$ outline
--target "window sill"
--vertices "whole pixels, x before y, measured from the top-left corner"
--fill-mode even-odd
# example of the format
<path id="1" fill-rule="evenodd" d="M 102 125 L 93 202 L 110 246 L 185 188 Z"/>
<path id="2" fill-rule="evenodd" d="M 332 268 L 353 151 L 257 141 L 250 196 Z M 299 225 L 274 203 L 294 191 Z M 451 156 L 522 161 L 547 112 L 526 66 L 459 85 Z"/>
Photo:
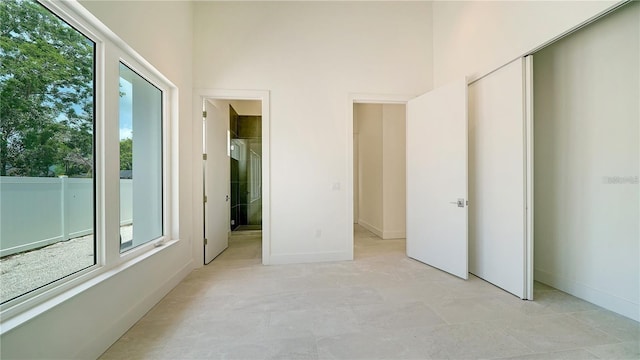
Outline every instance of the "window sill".
<path id="1" fill-rule="evenodd" d="M 87 273 L 71 281 L 71 283 L 66 283 L 35 296 L 0 312 L 0 336 L 37 317 L 46 312 L 96 286 L 130 268 L 163 251 L 168 248 L 172 247 L 180 241 L 180 239 L 166 241 L 163 245 L 155 246 L 141 254 L 116 265 L 110 268 L 101 267 Z M 65 289 L 68 286 L 72 287 Z"/>

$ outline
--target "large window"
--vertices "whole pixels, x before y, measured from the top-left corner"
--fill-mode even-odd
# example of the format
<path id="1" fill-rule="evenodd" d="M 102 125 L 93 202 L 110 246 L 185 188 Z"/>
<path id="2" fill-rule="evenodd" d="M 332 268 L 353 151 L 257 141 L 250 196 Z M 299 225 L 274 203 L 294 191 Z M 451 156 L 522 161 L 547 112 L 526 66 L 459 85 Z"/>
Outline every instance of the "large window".
<path id="1" fill-rule="evenodd" d="M 87 37 L 38 3 L 31 0 L 1 0 L 0 8 L 0 211 L 0 302 L 4 303 L 96 264 L 94 157 L 94 95 L 95 43 Z"/>
<path id="2" fill-rule="evenodd" d="M 121 251 L 125 251 L 161 237 L 163 233 L 162 168 L 162 91 L 124 64 L 120 63 L 120 100 L 119 104 L 120 144 L 120 191 Z"/>
<path id="3" fill-rule="evenodd" d="M 178 97 L 176 87 L 144 59 L 93 18 L 76 2 L 41 0 L 0 0 L 0 312 L 1 332 L 33 316 L 102 279 L 130 267 L 122 265 L 140 261 L 172 245 L 178 231 L 172 227 L 176 193 L 171 191 L 175 174 L 167 155 L 177 153 L 177 144 L 167 130 L 177 121 L 174 104 Z"/>

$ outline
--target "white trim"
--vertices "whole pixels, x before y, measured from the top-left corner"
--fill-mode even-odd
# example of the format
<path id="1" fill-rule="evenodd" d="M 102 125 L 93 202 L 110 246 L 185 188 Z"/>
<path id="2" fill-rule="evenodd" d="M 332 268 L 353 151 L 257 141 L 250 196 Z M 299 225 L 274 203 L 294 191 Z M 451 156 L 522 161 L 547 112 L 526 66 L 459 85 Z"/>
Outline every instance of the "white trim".
<path id="1" fill-rule="evenodd" d="M 524 240 L 525 257 L 524 261 L 525 267 L 524 271 L 525 277 L 524 282 L 525 286 L 523 299 L 528 300 L 534 300 L 534 292 L 533 288 L 534 278 L 534 195 L 533 181 L 534 161 L 534 130 L 533 123 L 534 119 L 533 66 L 533 56 L 529 55 L 524 58 L 524 103 L 525 107 L 524 114 L 524 121 L 525 167 L 524 171 L 525 185 L 525 197 L 524 201 L 525 207 L 525 214 L 524 225 L 525 229 Z"/>
<path id="2" fill-rule="evenodd" d="M 416 97 L 416 95 L 404 94 L 384 94 L 362 93 L 353 93 L 348 96 L 352 99 L 353 103 L 370 104 L 406 104 L 410 100 Z"/>
<path id="3" fill-rule="evenodd" d="M 205 99 L 228 100 L 260 100 L 262 105 L 262 261 L 263 265 L 271 265 L 271 217 L 270 156 L 270 92 L 266 90 L 211 89 L 200 89 L 193 90 L 194 117 L 193 135 L 195 139 L 203 139 L 202 118 L 202 104 Z M 204 227 L 203 208 L 201 201 L 193 201 L 195 238 L 193 242 L 193 249 L 194 259 L 204 259 L 204 247 L 199 239 Z M 198 199 L 201 195 L 203 176 L 203 170 L 201 166 L 194 166 L 193 187 L 193 198 Z M 202 141 L 194 141 L 192 152 L 194 159 L 202 160 Z M 200 267 L 204 264 L 195 263 L 194 267 Z"/>
<path id="4" fill-rule="evenodd" d="M 353 151 L 354 143 L 353 139 L 354 129 L 353 130 L 354 117 L 353 110 L 354 104 L 362 103 L 381 104 L 402 104 L 406 105 L 409 100 L 415 98 L 415 95 L 401 94 L 382 94 L 360 93 L 350 93 L 348 97 L 346 121 L 346 147 L 345 151 L 346 155 L 346 204 L 347 224 L 346 234 L 345 253 L 349 254 L 347 260 L 353 260 L 354 238 L 353 226 L 354 222 L 354 179 L 353 175 L 354 171 L 354 155 Z M 366 228 L 359 219 L 359 224 Z M 381 232 L 378 236 L 383 237 Z"/>
<path id="5" fill-rule="evenodd" d="M 172 218 L 179 215 L 179 209 L 176 205 L 179 203 L 177 186 L 174 185 L 174 180 L 178 180 L 179 174 L 177 164 L 177 158 L 172 162 L 171 156 L 178 153 L 177 145 L 178 127 L 178 89 L 154 68 L 148 68 L 135 57 L 125 51 L 119 54 L 118 65 L 118 80 L 120 76 L 120 63 L 162 92 L 162 123 L 161 127 L 162 165 L 162 236 L 148 241 L 144 244 L 152 243 L 156 246 L 161 246 L 169 240 L 178 238 L 177 229 L 177 219 Z M 125 260 L 137 256 L 145 250 L 140 250 L 144 243 L 134 248 L 121 252 L 118 245 L 118 256 Z M 120 184 L 118 180 L 117 189 L 117 197 L 119 200 Z M 118 158 L 113 160 L 119 162 L 119 145 L 118 148 Z M 112 124 L 119 124 L 119 120 Z"/>
<path id="6" fill-rule="evenodd" d="M 96 352 L 100 352 L 106 349 L 114 343 L 131 327 L 140 319 L 156 304 L 184 279 L 186 278 L 193 269 L 192 260 L 177 271 L 171 275 L 167 276 L 166 281 L 152 293 L 136 302 L 123 312 L 109 324 L 103 324 L 95 329 L 101 332 L 101 334 L 93 337 L 95 339 L 88 343 L 81 343 L 75 356 L 72 357 L 76 359 L 92 358 Z"/>
<path id="7" fill-rule="evenodd" d="M 565 278 L 536 268 L 535 273 L 535 278 L 539 281 L 552 287 L 582 299 L 609 310 L 613 311 L 636 321 L 640 321 L 640 304 L 631 301 L 591 287 L 577 282 L 571 279 Z"/>
<path id="8" fill-rule="evenodd" d="M 358 224 L 362 227 L 371 232 L 377 236 L 381 238 L 383 238 L 383 231 L 377 227 L 361 219 L 358 219 Z"/>
<path id="9" fill-rule="evenodd" d="M 384 231 L 383 234 L 382 239 L 384 240 L 401 239 L 405 239 L 406 237 L 406 231 L 399 230 L 397 231 Z"/>

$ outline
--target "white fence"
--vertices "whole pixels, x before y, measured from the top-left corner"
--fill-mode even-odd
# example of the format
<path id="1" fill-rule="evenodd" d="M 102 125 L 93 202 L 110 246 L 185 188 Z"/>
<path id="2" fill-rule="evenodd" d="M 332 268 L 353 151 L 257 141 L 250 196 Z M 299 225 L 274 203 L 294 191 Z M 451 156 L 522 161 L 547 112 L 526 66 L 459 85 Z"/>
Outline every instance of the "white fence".
<path id="1" fill-rule="evenodd" d="M 0 177 L 0 257 L 34 249 L 58 242 L 87 235 L 93 233 L 94 222 L 93 199 L 93 179 L 57 178 Z M 120 179 L 120 213 L 121 225 L 132 224 L 132 179 Z"/>

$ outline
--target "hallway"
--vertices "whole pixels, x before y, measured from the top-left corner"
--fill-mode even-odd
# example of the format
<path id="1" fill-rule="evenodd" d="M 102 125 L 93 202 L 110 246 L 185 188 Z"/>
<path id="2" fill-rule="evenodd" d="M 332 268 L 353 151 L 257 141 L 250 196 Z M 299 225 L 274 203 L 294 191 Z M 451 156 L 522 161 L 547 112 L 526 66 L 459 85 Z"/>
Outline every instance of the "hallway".
<path id="1" fill-rule="evenodd" d="M 450 359 L 473 358 L 568 359 L 630 359 L 639 357 L 640 329 L 638 323 L 536 282 L 536 302 L 523 301 L 473 276 L 466 282 L 405 257 L 405 240 L 382 240 L 357 225 L 355 231 L 355 261 L 296 265 L 261 266 L 261 244 L 259 235 L 236 236 L 230 240 L 228 249 L 210 264 L 193 272 L 108 350 L 100 359 Z"/>

